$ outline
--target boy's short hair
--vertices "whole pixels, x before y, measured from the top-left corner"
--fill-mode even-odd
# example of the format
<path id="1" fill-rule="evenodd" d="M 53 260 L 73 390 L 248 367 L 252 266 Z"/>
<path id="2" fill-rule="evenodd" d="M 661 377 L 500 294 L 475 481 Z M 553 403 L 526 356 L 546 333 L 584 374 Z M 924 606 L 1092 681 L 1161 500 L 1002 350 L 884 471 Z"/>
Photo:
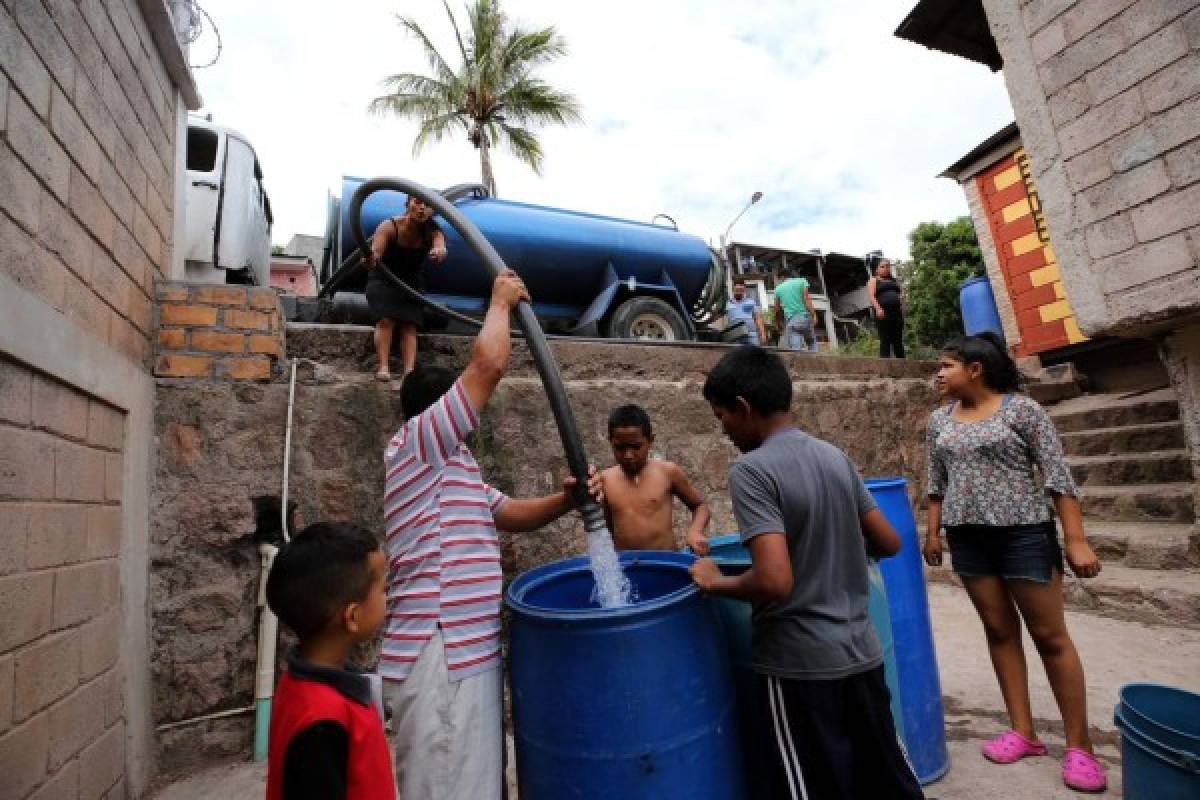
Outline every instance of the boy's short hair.
<path id="1" fill-rule="evenodd" d="M 323 631 L 335 614 L 348 603 L 362 600 L 367 594 L 371 579 L 367 556 L 381 548 L 379 540 L 372 532 L 354 524 L 339 522 L 322 522 L 308 526 L 280 549 L 275 558 L 267 580 L 266 594 L 269 608 L 303 640 Z"/>
<path id="2" fill-rule="evenodd" d="M 405 419 L 411 419 L 424 411 L 451 390 L 459 375 L 448 368 L 433 366 L 418 366 L 405 377 L 400 394 L 401 410 Z"/>
<path id="3" fill-rule="evenodd" d="M 752 410 L 763 416 L 779 412 L 786 412 L 790 409 L 792 397 L 792 385 L 791 378 L 781 358 L 776 354 L 755 345 L 741 345 L 727 352 L 708 374 L 703 389 L 703 397 L 712 404 L 729 409 L 737 408 L 737 396 L 744 398 Z"/>
<path id="4" fill-rule="evenodd" d="M 647 438 L 653 437 L 653 432 L 650 418 L 648 414 L 641 406 L 634 404 L 627 404 L 615 408 L 610 414 L 608 420 L 608 434 L 611 438 L 616 428 L 633 427 L 639 428 Z"/>

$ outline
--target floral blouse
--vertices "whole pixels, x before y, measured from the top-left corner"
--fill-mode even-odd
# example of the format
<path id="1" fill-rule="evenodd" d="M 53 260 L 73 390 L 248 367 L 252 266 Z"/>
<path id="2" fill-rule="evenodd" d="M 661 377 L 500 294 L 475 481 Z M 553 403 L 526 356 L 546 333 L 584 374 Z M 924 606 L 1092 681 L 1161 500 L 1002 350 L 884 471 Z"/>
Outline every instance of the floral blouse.
<path id="1" fill-rule="evenodd" d="M 1033 400 L 1023 395 L 1007 395 L 999 410 L 989 419 L 972 422 L 955 421 L 951 415 L 954 404 L 936 410 L 930 417 L 927 431 L 929 496 L 942 498 L 942 526 L 971 525 L 1002 526 L 1034 524 L 1050 520 L 1050 512 L 1044 493 L 1077 495 L 1078 491 L 1064 458 L 1057 432 L 1045 410 Z M 1040 468 L 1043 482 L 1039 485 L 1034 466 Z"/>

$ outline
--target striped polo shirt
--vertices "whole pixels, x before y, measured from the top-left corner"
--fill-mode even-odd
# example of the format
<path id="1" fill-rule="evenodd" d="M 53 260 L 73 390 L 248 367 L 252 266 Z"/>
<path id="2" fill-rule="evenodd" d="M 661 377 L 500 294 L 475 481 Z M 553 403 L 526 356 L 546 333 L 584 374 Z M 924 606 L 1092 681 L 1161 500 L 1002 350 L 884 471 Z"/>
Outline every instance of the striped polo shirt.
<path id="1" fill-rule="evenodd" d="M 425 411 L 407 421 L 390 440 L 385 451 L 386 476 L 384 506 L 389 567 L 388 586 L 388 614 L 379 669 L 385 680 L 404 681 L 428 639 L 440 626 L 450 680 L 456 681 L 500 666 L 500 608 L 502 585 L 501 558 L 493 514 L 508 498 L 482 481 L 480 469 L 463 440 L 478 425 L 478 417 L 459 379 L 447 393 Z"/>

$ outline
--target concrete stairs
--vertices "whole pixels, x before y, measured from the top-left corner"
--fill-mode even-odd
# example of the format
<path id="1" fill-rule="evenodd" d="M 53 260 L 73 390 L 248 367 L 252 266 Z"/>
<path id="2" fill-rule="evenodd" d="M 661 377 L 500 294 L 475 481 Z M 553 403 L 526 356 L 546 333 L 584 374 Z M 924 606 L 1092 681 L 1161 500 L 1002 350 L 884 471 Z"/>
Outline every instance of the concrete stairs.
<path id="1" fill-rule="evenodd" d="M 1085 395 L 1066 399 L 1049 409 L 1060 433 L 1071 470 L 1080 487 L 1085 526 L 1091 544 L 1104 563 L 1102 573 L 1095 579 L 1079 580 L 1068 574 L 1064 585 L 1068 608 L 1141 623 L 1200 629 L 1200 527 L 1196 523 L 1196 487 L 1177 404 L 1170 389 L 1150 392 L 1122 395 Z M 959 585 L 958 579 L 947 567 L 928 570 L 930 581 Z"/>

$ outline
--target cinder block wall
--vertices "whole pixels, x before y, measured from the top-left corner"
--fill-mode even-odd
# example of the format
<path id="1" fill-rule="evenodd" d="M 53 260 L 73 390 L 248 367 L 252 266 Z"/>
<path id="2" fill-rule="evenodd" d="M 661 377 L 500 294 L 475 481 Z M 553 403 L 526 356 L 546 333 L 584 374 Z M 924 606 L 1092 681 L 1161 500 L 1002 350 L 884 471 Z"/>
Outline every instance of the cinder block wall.
<path id="1" fill-rule="evenodd" d="M 0 617 L 0 798 L 112 798 L 141 797 L 151 772 L 146 599 L 149 471 L 153 385 L 150 371 L 154 281 L 171 272 L 178 115 L 198 101 L 164 3 L 145 0 L 0 0 Z"/>
<path id="2" fill-rule="evenodd" d="M 983 0 L 989 23 L 1004 61 L 1004 73 L 1026 150 L 1030 154 L 1068 295 L 1085 334 L 1141 333 L 1175 327 L 1181 318 L 1200 312 L 1200 0 Z"/>

